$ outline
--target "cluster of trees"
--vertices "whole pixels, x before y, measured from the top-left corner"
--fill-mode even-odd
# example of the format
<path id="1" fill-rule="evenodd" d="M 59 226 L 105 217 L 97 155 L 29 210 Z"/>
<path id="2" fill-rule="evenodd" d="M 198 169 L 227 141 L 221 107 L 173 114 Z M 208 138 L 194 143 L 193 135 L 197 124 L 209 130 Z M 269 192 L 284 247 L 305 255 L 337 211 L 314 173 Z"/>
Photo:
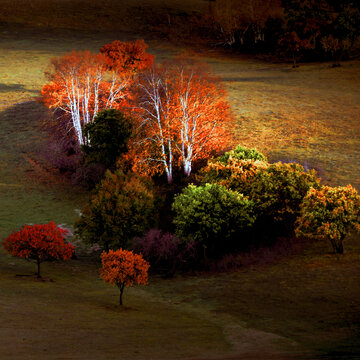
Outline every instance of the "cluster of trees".
<path id="1" fill-rule="evenodd" d="M 127 162 L 132 164 L 133 170 L 146 175 L 165 174 L 169 183 L 173 182 L 174 172 L 181 168 L 185 176 L 190 176 L 194 163 L 221 149 L 230 140 L 226 130 L 233 120 L 225 91 L 219 79 L 212 74 L 207 66 L 184 56 L 169 62 L 154 63 L 154 56 L 146 52 L 147 45 L 142 41 L 126 42 L 115 41 L 102 47 L 99 55 L 88 51 L 71 53 L 52 60 L 50 69 L 47 73 L 48 83 L 44 85 L 41 93 L 43 103 L 59 115 L 54 118 L 55 126 L 62 137 L 70 136 L 78 147 L 85 153 L 87 162 L 100 162 L 108 168 L 114 169 L 114 164 L 119 156 L 126 152 Z"/>
<path id="2" fill-rule="evenodd" d="M 162 206 L 156 186 L 149 184 L 145 189 L 135 182 L 138 192 L 135 197 L 127 195 L 128 186 L 124 186 L 124 178 L 120 180 L 113 174 L 111 187 L 109 187 L 110 172 L 99 186 L 92 200 L 77 223 L 77 233 L 88 243 L 98 243 L 106 249 L 128 248 L 142 253 L 153 265 L 167 269 L 171 275 L 177 268 L 188 268 L 208 265 L 210 261 L 216 261 L 228 254 L 251 250 L 257 246 L 270 245 L 279 237 L 303 237 L 329 240 L 336 253 L 343 253 L 343 241 L 353 228 L 360 229 L 360 196 L 352 186 L 333 188 L 322 185 L 314 170 L 306 171 L 301 165 L 294 163 L 269 163 L 265 156 L 256 150 L 239 147 L 216 158 L 210 158 L 205 166 L 196 173 L 196 184 L 183 185 L 181 190 L 173 194 L 171 204 L 173 231 L 169 233 L 161 230 L 164 225 L 161 218 L 154 222 Z M 131 180 L 133 173 L 122 174 Z M 155 224 L 161 228 L 148 230 Z M 105 197 L 104 191 L 112 192 Z M 88 211 L 89 207 L 93 207 L 93 211 Z"/>
<path id="3" fill-rule="evenodd" d="M 285 0 L 281 1 L 257 0 L 216 0 L 211 7 L 211 15 L 214 26 L 222 37 L 225 44 L 242 47 L 246 51 L 277 51 L 292 57 L 294 66 L 297 67 L 297 58 L 322 59 L 330 56 L 337 66 L 342 57 L 349 54 L 354 47 L 360 34 L 360 7 L 358 2 L 350 0 Z"/>
<path id="4" fill-rule="evenodd" d="M 203 265 L 230 253 L 248 250 L 255 246 L 269 244 L 278 237 L 305 237 L 329 240 L 336 253 L 343 253 L 343 241 L 353 228 L 360 230 L 360 196 L 352 186 L 334 188 L 322 185 L 314 171 L 305 171 L 301 165 L 294 163 L 270 163 L 260 151 L 239 146 L 218 156 L 230 141 L 226 128 L 231 127 L 233 119 L 222 83 L 204 65 L 185 57 L 155 65 L 153 56 L 146 53 L 146 44 L 142 41 L 125 43 L 116 41 L 102 47 L 99 55 L 88 52 L 73 52 L 52 61 L 53 68 L 48 73 L 49 82 L 42 89 L 43 103 L 58 113 L 53 120 L 61 136 L 72 138 L 82 153 L 85 164 L 102 164 L 107 170 L 75 225 L 77 235 L 90 244 L 98 244 L 105 250 L 101 256 L 102 264 L 100 275 L 104 281 L 118 286 L 121 306 L 124 287 L 147 282 L 149 263 L 167 267 L 171 273 L 180 268 Z M 75 248 L 64 240 L 67 231 L 53 223 L 37 225 L 26 225 L 3 241 L 4 249 L 14 256 L 36 261 L 40 278 L 40 262 L 48 260 L 71 259 Z M 166 212 L 171 215 L 164 220 L 161 216 Z"/>

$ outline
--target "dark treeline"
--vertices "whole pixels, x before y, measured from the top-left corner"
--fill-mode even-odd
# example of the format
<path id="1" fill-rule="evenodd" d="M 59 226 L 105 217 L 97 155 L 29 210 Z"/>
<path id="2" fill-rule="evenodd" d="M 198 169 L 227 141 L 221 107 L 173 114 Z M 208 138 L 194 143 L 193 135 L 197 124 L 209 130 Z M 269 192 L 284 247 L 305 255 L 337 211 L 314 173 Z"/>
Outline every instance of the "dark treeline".
<path id="1" fill-rule="evenodd" d="M 360 3 L 349 0 L 281 0 L 277 1 L 263 0 L 218 0 L 209 2 L 209 12 L 213 27 L 219 39 L 219 44 L 238 48 L 242 51 L 247 53 L 266 52 L 275 54 L 292 59 L 295 68 L 298 60 L 332 60 L 336 66 L 343 59 L 351 57 L 359 46 L 358 41 L 360 33 Z"/>

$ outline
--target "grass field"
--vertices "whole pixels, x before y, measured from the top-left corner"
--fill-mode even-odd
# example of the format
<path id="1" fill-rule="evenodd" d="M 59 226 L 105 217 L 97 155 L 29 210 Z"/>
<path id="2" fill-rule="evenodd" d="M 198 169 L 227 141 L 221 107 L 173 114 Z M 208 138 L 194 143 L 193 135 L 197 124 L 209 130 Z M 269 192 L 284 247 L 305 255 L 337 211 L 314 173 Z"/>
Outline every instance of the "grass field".
<path id="1" fill-rule="evenodd" d="M 358 280 L 360 254 L 359 235 L 354 235 L 345 242 L 345 254 L 340 257 L 330 254 L 330 244 L 316 243 L 300 247 L 297 251 L 283 249 L 282 256 L 265 250 L 253 255 L 255 260 L 239 271 L 218 275 L 180 276 L 168 280 L 152 277 L 149 286 L 125 290 L 125 308 L 117 307 L 118 294 L 116 289 L 106 285 L 98 278 L 97 263 L 86 258 L 65 263 L 44 264 L 43 275 L 52 281 L 39 282 L 30 276 L 15 276 L 33 274 L 35 266 L 22 260 L 14 259 L 0 251 L 0 358 L 9 359 L 244 359 L 289 359 L 293 358 L 356 359 L 360 351 L 360 284 Z M 273 160 L 294 160 L 318 169 L 324 180 L 333 185 L 354 184 L 360 191 L 360 61 L 345 62 L 342 67 L 334 69 L 328 64 L 306 64 L 293 71 L 288 64 L 275 64 L 203 48 L 200 55 L 225 82 L 237 123 L 234 133 L 234 142 L 256 147 L 264 152 Z M 39 155 L 46 140 L 41 124 L 49 115 L 35 100 L 44 80 L 43 73 L 50 58 L 74 49 L 97 50 L 100 46 L 117 38 L 124 40 L 134 39 L 137 35 L 120 30 L 86 31 L 86 26 L 78 24 L 82 31 L 52 29 L 47 18 L 49 29 L 33 28 L 16 25 L 1 25 L 0 34 L 0 239 L 25 223 L 54 221 L 71 227 L 88 196 L 83 190 L 70 186 L 57 174 L 42 167 Z M 180 47 L 156 39 L 148 34 L 150 49 L 159 60 L 178 52 Z M 13 23 L 26 24 L 24 2 L 1 0 L 4 9 L 12 3 L 18 6 L 19 12 L 2 11 L 3 20 L 13 16 Z M 32 0 L 25 6 L 63 6 L 70 3 Z M 27 23 L 33 23 L 43 16 L 40 12 Z M 94 2 L 86 2 L 87 6 L 99 6 Z M 69 19 L 66 28 L 73 27 Z M 185 0 L 184 7 L 192 5 Z M 178 9 L 184 9 L 178 1 Z"/>

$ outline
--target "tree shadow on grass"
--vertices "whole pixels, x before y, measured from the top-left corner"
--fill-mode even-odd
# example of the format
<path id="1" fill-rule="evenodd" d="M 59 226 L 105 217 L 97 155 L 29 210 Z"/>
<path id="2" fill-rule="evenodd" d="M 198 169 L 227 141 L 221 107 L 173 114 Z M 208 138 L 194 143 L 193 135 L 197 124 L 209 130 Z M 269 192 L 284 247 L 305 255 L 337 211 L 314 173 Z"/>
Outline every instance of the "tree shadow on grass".
<path id="1" fill-rule="evenodd" d="M 32 90 L 27 88 L 22 84 L 8 84 L 0 83 L 0 93 L 3 93 L 17 91 L 24 91 L 36 94 L 38 94 L 38 91 L 36 90 Z"/>

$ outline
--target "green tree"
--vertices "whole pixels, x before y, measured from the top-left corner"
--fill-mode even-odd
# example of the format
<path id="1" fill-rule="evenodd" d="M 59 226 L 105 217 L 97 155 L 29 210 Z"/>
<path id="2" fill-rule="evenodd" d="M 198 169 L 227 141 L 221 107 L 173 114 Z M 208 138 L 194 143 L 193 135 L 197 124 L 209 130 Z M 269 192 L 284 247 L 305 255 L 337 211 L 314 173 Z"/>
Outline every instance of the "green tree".
<path id="1" fill-rule="evenodd" d="M 91 163 L 92 162 L 104 164 L 108 168 L 113 170 L 117 160 L 120 156 L 128 151 L 128 143 L 132 130 L 132 124 L 131 119 L 118 110 L 110 109 L 101 111 L 97 114 L 93 122 L 86 124 L 84 128 L 85 137 L 89 142 L 81 147 L 86 156 L 86 160 Z"/>
<path id="2" fill-rule="evenodd" d="M 120 169 L 113 173 L 108 170 L 96 193 L 82 211 L 81 217 L 77 221 L 75 225 L 77 234 L 82 237 L 85 241 L 91 244 L 97 243 L 107 250 L 109 249 L 126 248 L 130 240 L 135 236 L 139 236 L 150 227 L 154 216 L 154 196 L 148 181 L 133 173 L 124 174 Z"/>
<path id="3" fill-rule="evenodd" d="M 301 202 L 311 187 L 319 188 L 320 179 L 316 175 L 314 171 L 305 171 L 301 165 L 294 163 L 280 163 L 269 164 L 266 162 L 258 160 L 239 160 L 230 156 L 226 163 L 217 161 L 209 161 L 206 167 L 201 171 L 202 183 L 210 182 L 222 185 L 229 189 L 243 194 L 253 201 L 259 229 L 271 227 L 279 233 L 289 232 L 293 231 L 296 218 L 299 214 Z"/>
<path id="4" fill-rule="evenodd" d="M 190 185 L 183 190 L 181 194 L 176 195 L 173 205 L 173 211 L 175 212 L 174 223 L 176 227 L 176 232 L 179 237 L 194 242 L 203 247 L 205 260 L 207 255 L 213 256 L 217 256 L 225 251 L 232 250 L 232 246 L 240 248 L 241 246 L 240 236 L 255 222 L 255 216 L 253 213 L 253 203 L 241 194 L 229 190 L 218 184 L 206 184 L 201 186 Z"/>
<path id="5" fill-rule="evenodd" d="M 240 145 L 239 145 L 234 149 L 217 158 L 216 161 L 226 164 L 228 162 L 229 158 L 240 160 L 253 160 L 258 161 L 267 162 L 267 159 L 265 155 L 260 152 L 255 148 L 249 149 Z"/>
<path id="6" fill-rule="evenodd" d="M 324 186 L 320 189 L 312 189 L 309 191 L 301 205 L 300 215 L 297 220 L 296 235 L 312 238 L 329 240 L 333 248 L 336 253 L 343 253 L 343 241 L 352 229 L 360 230 L 360 197 L 356 190 L 350 185 L 343 187 L 336 187 Z"/>

